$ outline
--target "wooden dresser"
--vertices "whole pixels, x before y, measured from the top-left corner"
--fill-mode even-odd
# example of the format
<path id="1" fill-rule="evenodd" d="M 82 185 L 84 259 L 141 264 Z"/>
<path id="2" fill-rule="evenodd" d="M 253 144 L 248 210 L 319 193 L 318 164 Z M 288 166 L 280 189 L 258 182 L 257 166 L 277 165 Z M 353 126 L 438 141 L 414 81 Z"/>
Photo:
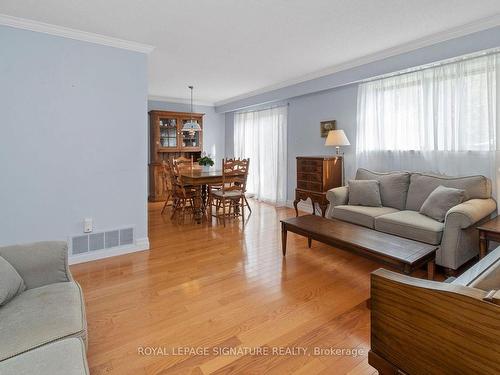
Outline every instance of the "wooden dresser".
<path id="1" fill-rule="evenodd" d="M 342 165 L 343 161 L 342 156 L 300 156 L 296 158 L 297 162 L 297 182 L 295 194 L 294 206 L 298 217 L 298 210 L 297 206 L 300 200 L 307 200 L 309 197 L 312 201 L 313 207 L 313 215 L 315 212 L 315 205 L 318 204 L 324 217 L 328 206 L 328 202 L 326 198 L 326 192 L 333 188 L 342 186 Z"/>

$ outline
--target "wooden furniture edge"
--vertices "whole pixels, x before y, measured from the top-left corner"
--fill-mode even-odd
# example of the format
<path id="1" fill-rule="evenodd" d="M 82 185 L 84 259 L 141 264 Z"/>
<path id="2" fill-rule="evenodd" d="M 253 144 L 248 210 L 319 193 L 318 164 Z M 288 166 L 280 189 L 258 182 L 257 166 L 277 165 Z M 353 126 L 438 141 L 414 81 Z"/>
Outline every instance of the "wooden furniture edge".
<path id="1" fill-rule="evenodd" d="M 405 375 L 406 373 L 402 371 L 392 364 L 371 350 L 368 353 L 368 363 L 377 370 L 380 375 Z"/>
<path id="2" fill-rule="evenodd" d="M 483 300 L 489 294 L 485 291 L 464 286 L 413 278 L 380 268 L 371 274 L 371 354 L 368 362 L 383 374 L 395 374 L 390 368 L 395 368 L 404 373 L 454 374 L 459 373 L 500 373 L 500 364 L 497 359 L 500 351 L 500 305 Z M 381 364 L 380 357 L 385 363 Z"/>
<path id="3" fill-rule="evenodd" d="M 429 289 L 439 291 L 445 293 L 458 293 L 474 299 L 482 301 L 487 294 L 485 291 L 478 289 L 461 285 L 415 278 L 410 276 L 387 270 L 383 268 L 379 268 L 371 273 L 371 277 L 372 281 L 377 278 L 383 278 L 399 284 L 405 284 L 410 286 Z"/>

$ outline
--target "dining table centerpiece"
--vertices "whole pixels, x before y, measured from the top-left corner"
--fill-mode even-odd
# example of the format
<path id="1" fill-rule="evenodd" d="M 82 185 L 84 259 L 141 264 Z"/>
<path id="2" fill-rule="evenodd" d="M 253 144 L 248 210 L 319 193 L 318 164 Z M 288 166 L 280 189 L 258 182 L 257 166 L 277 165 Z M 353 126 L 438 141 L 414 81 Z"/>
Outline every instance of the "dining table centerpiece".
<path id="1" fill-rule="evenodd" d="M 210 156 L 209 154 L 203 153 L 200 159 L 198 159 L 198 164 L 201 166 L 203 171 L 207 171 L 207 173 L 210 169 L 210 168 L 214 166 L 214 161 Z"/>

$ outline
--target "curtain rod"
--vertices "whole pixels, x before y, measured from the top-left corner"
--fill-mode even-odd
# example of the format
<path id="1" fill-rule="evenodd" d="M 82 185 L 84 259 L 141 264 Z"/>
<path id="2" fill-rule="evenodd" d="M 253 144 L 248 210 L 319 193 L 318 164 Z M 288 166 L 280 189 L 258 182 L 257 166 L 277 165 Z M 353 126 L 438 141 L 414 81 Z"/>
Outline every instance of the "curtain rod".
<path id="1" fill-rule="evenodd" d="M 500 47 L 497 47 L 485 50 L 447 59 L 410 68 L 390 73 L 388 73 L 358 81 L 352 83 L 366 83 L 374 81 L 398 76 L 428 69 L 452 64 L 459 62 L 473 59 L 481 57 L 495 54 L 500 53 Z"/>

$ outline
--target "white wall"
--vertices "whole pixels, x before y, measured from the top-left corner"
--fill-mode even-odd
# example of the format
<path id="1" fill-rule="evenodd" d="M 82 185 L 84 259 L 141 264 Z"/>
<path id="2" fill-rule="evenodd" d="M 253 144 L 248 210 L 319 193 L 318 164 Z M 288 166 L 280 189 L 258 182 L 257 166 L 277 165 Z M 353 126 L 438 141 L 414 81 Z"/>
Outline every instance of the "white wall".
<path id="1" fill-rule="evenodd" d="M 207 152 L 213 158 L 216 163 L 216 167 L 220 167 L 222 159 L 226 156 L 225 151 L 225 146 L 226 142 L 225 137 L 225 118 L 224 114 L 215 113 L 214 107 L 208 106 L 194 105 L 193 111 L 197 113 L 204 113 L 203 122 L 203 150 Z M 148 105 L 148 110 L 159 110 L 183 112 L 190 112 L 190 104 L 178 103 L 154 100 L 149 100 Z"/>
<path id="2" fill-rule="evenodd" d="M 94 217 L 95 231 L 99 231 L 127 226 L 134 226 L 136 239 L 147 240 L 147 56 L 139 53 L 23 30 L 0 26 L 0 245 L 43 240 L 65 240 L 70 236 L 82 233 L 84 217 Z"/>

